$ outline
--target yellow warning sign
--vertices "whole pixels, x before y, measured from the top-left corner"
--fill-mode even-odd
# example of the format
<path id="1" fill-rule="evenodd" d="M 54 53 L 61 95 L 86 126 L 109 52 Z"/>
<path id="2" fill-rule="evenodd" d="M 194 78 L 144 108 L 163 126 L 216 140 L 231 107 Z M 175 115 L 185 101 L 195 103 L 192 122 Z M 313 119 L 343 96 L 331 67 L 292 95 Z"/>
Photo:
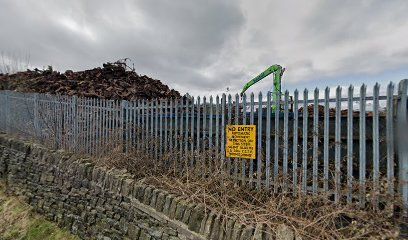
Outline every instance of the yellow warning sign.
<path id="1" fill-rule="evenodd" d="M 227 125 L 226 130 L 227 143 L 226 144 L 226 157 L 236 158 L 240 158 L 255 159 L 256 157 L 256 125 Z"/>

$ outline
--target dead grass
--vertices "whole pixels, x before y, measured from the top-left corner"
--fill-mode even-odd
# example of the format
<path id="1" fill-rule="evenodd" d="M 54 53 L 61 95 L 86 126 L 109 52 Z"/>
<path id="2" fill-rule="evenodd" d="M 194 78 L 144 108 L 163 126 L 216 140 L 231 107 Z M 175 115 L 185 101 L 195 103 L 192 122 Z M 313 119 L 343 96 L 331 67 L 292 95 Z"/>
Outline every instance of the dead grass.
<path id="1" fill-rule="evenodd" d="M 4 193 L 5 187 L 1 182 L 0 185 L 0 239 L 6 240 L 17 239 L 46 240 L 73 240 L 78 238 L 65 231 L 58 228 L 55 224 L 45 220 L 44 218 L 32 212 L 32 208 L 27 204 L 20 200 L 16 197 L 8 196 Z"/>
<path id="2" fill-rule="evenodd" d="M 275 194 L 265 190 L 258 190 L 229 178 L 225 171 L 221 170 L 226 168 L 216 165 L 221 161 L 214 161 L 205 165 L 199 164 L 194 168 L 189 168 L 189 162 L 184 158 L 176 153 L 167 153 L 161 161 L 156 161 L 142 152 L 123 154 L 119 148 L 106 157 L 95 160 L 97 164 L 126 170 L 135 175 L 136 179 L 166 190 L 192 202 L 204 204 L 209 209 L 222 213 L 224 217 L 237 219 L 241 222 L 248 225 L 265 224 L 273 231 L 278 225 L 284 224 L 291 227 L 296 233 L 304 239 L 329 239 L 364 239 L 369 238 L 394 239 L 401 237 L 399 224 L 406 224 L 406 220 L 398 215 L 398 202 L 393 198 L 394 205 L 378 211 L 369 208 L 361 209 L 354 205 L 336 204 L 330 200 L 331 196 L 322 194 L 314 195 L 299 194 L 294 197 L 290 192 L 285 194 Z"/>

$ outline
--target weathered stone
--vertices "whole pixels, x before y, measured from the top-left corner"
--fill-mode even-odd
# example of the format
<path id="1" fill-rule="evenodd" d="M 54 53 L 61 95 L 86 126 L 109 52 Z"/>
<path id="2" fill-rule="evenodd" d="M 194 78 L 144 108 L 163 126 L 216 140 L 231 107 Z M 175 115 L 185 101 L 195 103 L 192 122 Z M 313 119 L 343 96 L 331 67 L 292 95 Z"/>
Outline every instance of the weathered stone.
<path id="1" fill-rule="evenodd" d="M 228 219 L 227 221 L 226 230 L 225 239 L 232 239 L 232 237 L 235 221 L 234 219 Z"/>
<path id="2" fill-rule="evenodd" d="M 131 179 L 125 179 L 122 184 L 121 192 L 122 196 L 128 196 L 132 194 L 133 186 L 134 181 Z"/>
<path id="3" fill-rule="evenodd" d="M 165 202 L 162 212 L 167 215 L 169 214 L 169 210 L 170 210 L 171 203 L 174 197 L 174 196 L 170 194 L 166 196 L 165 201 Z"/>
<path id="4" fill-rule="evenodd" d="M 190 223 L 189 222 L 189 221 L 191 214 L 192 210 L 194 209 L 196 205 L 192 203 L 188 204 L 186 209 L 183 215 L 182 222 L 186 224 Z"/>
<path id="5" fill-rule="evenodd" d="M 164 193 L 160 191 L 158 194 L 156 202 L 155 208 L 157 211 L 162 212 L 163 210 L 163 208 L 165 204 L 165 197 L 166 197 Z"/>
<path id="6" fill-rule="evenodd" d="M 219 215 L 217 215 L 214 219 L 213 223 L 211 227 L 210 233 L 210 237 L 211 239 L 215 239 L 218 238 L 220 232 L 221 224 L 221 216 Z"/>
<path id="7" fill-rule="evenodd" d="M 249 226 L 246 226 L 242 231 L 241 235 L 239 239 L 242 240 L 244 240 L 251 239 L 253 235 L 254 230 L 253 227 Z"/>
<path id="8" fill-rule="evenodd" d="M 173 199 L 170 206 L 168 214 L 168 218 L 169 216 L 172 220 L 173 219 L 175 218 L 176 210 L 178 204 L 180 200 L 180 198 L 177 198 L 177 197 Z"/>
<path id="9" fill-rule="evenodd" d="M 152 191 L 153 191 L 151 187 L 147 187 L 145 190 L 145 194 L 143 199 L 143 203 L 147 205 L 149 205 L 151 200 L 152 195 Z"/>
<path id="10" fill-rule="evenodd" d="M 241 223 L 237 222 L 235 222 L 232 233 L 232 235 L 231 239 L 239 239 L 239 238 L 241 235 L 242 230 L 244 227 Z"/>
<path id="11" fill-rule="evenodd" d="M 210 237 L 211 231 L 215 222 L 215 218 L 216 216 L 213 212 L 209 212 L 207 215 L 207 217 L 204 224 L 201 225 L 200 233 L 204 235 L 206 238 Z"/>
<path id="12" fill-rule="evenodd" d="M 144 193 L 144 191 L 147 186 L 143 185 L 135 185 L 134 194 L 134 195 L 139 201 L 143 201 Z"/>
<path id="13" fill-rule="evenodd" d="M 131 239 L 138 239 L 140 234 L 140 229 L 139 227 L 134 225 L 135 224 L 129 224 L 128 227 L 127 236 Z"/>
<path id="14" fill-rule="evenodd" d="M 175 219 L 181 221 L 183 217 L 183 215 L 187 207 L 187 202 L 183 200 L 180 200 L 177 205 L 175 216 Z"/>
<path id="15" fill-rule="evenodd" d="M 159 191 L 158 189 L 154 189 L 152 193 L 152 195 L 151 200 L 149 205 L 152 207 L 155 207 L 156 205 L 157 198 Z"/>
<path id="16" fill-rule="evenodd" d="M 149 236 L 148 233 L 145 231 L 141 231 L 141 233 L 139 237 L 139 240 L 150 240 L 151 238 L 150 234 Z"/>
<path id="17" fill-rule="evenodd" d="M 211 212 L 206 212 L 204 206 L 190 203 L 164 191 L 140 183 L 135 183 L 127 172 L 116 170 L 108 170 L 103 167 L 96 167 L 86 159 L 79 159 L 62 151 L 51 151 L 36 145 L 21 146 L 14 140 L 5 140 L 0 134 L 0 143 L 7 142 L 16 148 L 28 150 L 21 152 L 0 145 L 0 175 L 8 180 L 7 190 L 16 194 L 22 194 L 33 207 L 47 218 L 76 233 L 80 238 L 89 239 L 200 239 L 208 238 L 217 239 L 239 239 L 247 236 L 253 229 L 242 231 L 242 225 L 234 224 L 234 220 L 228 219 Z M 171 219 L 182 221 L 185 225 Z M 256 230 L 255 237 L 259 236 Z M 198 233 L 202 233 L 202 237 Z"/>
<path id="18" fill-rule="evenodd" d="M 199 232 L 201 225 L 202 220 L 203 222 L 204 216 L 204 210 L 205 210 L 203 206 L 198 205 L 191 211 L 191 215 L 189 221 L 188 226 L 190 230 L 195 232 Z"/>

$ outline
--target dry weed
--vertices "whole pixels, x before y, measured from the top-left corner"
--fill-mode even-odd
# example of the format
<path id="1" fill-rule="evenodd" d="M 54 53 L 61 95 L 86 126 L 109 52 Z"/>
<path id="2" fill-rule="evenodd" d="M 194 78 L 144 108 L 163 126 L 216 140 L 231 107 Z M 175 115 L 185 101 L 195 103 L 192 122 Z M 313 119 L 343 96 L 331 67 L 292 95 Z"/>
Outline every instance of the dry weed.
<path id="1" fill-rule="evenodd" d="M 400 225 L 404 223 L 404 218 L 395 213 L 399 202 L 394 200 L 394 206 L 386 208 L 380 211 L 375 211 L 369 208 L 361 209 L 355 205 L 337 204 L 330 200 L 331 196 L 322 194 L 314 195 L 299 194 L 295 196 L 290 193 L 274 194 L 266 190 L 259 190 L 230 178 L 224 170 L 225 166 L 216 165 L 221 161 L 214 161 L 204 164 L 198 164 L 192 169 L 184 157 L 174 158 L 179 154 L 170 152 L 164 156 L 162 161 L 152 160 L 151 156 L 137 151 L 127 154 L 121 153 L 121 149 L 116 149 L 109 157 L 99 158 L 97 163 L 110 167 L 125 169 L 135 175 L 136 179 L 141 179 L 145 182 L 178 195 L 192 202 L 204 204 L 209 209 L 214 210 L 222 214 L 227 218 L 237 219 L 244 224 L 253 225 L 263 223 L 273 230 L 282 223 L 292 228 L 297 234 L 305 239 L 316 239 L 316 235 L 321 239 L 338 239 L 351 238 L 355 239 L 374 238 L 392 239 L 400 237 Z"/>

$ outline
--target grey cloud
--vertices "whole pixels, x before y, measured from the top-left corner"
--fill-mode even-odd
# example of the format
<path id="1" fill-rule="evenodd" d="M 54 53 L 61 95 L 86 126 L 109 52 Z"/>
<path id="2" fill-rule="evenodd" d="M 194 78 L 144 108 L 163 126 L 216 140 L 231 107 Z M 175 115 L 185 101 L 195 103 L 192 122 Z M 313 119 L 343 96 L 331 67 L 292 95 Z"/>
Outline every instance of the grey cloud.
<path id="1" fill-rule="evenodd" d="M 115 1 L 114 5 L 111 1 L 76 1 L 64 2 L 44 1 L 37 3 L 30 1 L 21 4 L 3 0 L 1 4 L 0 17 L 1 22 L 9 22 L 13 15 L 12 23 L 1 27 L 2 35 L 0 42 L 1 49 L 11 51 L 24 50 L 29 51 L 32 57 L 33 64 L 41 66 L 50 64 L 62 70 L 69 68 L 82 69 L 101 65 L 105 61 L 111 61 L 121 58 L 128 57 L 133 60 L 138 71 L 164 80 L 171 86 L 173 82 L 183 87 L 194 86 L 211 88 L 211 81 L 200 75 L 196 70 L 209 64 L 219 53 L 228 40 L 239 30 L 244 20 L 240 8 L 231 2 L 211 0 L 199 5 L 190 1 Z M 85 30 L 95 39 L 88 39 Z"/>
<path id="2" fill-rule="evenodd" d="M 319 86 L 322 81 L 317 80 L 360 74 L 372 75 L 407 66 L 408 44 L 403 39 L 408 39 L 408 29 L 404 26 L 408 21 L 408 6 L 404 0 L 386 1 L 375 0 L 363 1 L 325 1 L 321 0 L 307 1 L 251 1 L 211 0 L 207 1 L 121 0 L 115 1 L 101 0 L 42 1 L 30 0 L 20 1 L 0 0 L 0 52 L 30 53 L 32 65 L 41 67 L 51 65 L 60 70 L 70 69 L 79 70 L 99 66 L 104 62 L 126 57 L 132 58 L 136 71 L 162 80 L 172 88 L 193 94 L 222 93 L 228 87 L 233 91 L 239 91 L 244 83 L 272 64 L 278 63 L 288 68 L 284 76 L 284 86 L 314 83 Z M 267 79 L 250 89 L 254 91 L 269 89 L 272 83 Z"/>

